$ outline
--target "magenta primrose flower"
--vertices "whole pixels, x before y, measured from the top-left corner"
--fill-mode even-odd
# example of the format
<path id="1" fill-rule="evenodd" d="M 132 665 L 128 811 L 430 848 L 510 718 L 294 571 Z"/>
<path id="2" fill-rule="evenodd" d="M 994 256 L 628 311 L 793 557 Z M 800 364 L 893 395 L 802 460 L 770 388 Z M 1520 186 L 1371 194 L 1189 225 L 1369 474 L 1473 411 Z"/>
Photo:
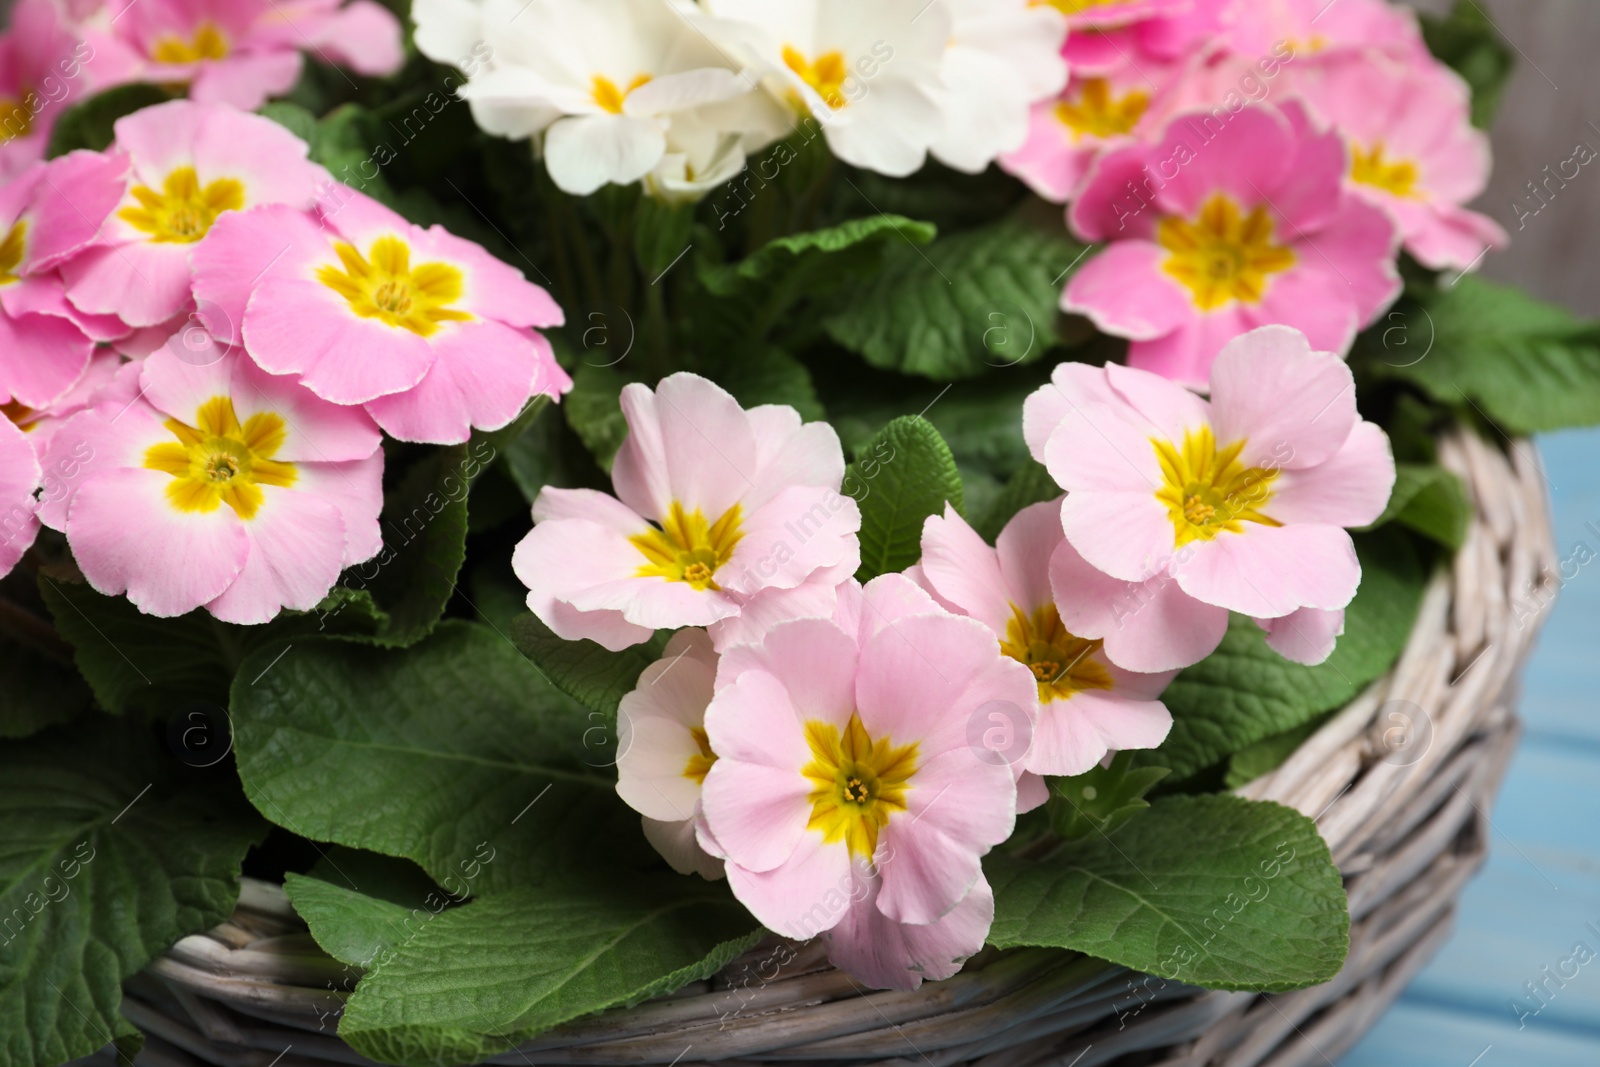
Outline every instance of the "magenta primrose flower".
<path id="1" fill-rule="evenodd" d="M 96 78 L 108 84 L 136 81 L 187 86 L 190 99 L 255 111 L 270 97 L 286 94 L 300 78 L 304 61 L 302 50 L 311 50 L 318 58 L 371 76 L 395 73 L 403 62 L 402 31 L 396 16 L 372 0 L 358 0 L 344 7 L 341 0 L 139 0 L 107 19 L 103 15 L 85 23 L 85 40 L 94 49 Z"/>
<path id="2" fill-rule="evenodd" d="M 1280 107 L 1251 105 L 1233 113 L 1194 112 L 1173 118 L 1158 143 L 1128 145 L 1100 156 L 1067 216 L 1072 227 L 1085 240 L 1108 242 L 1106 249 L 1079 269 L 1063 292 L 1062 309 L 1087 316 L 1105 332 L 1131 339 L 1128 363 L 1189 385 L 1203 386 L 1212 361 L 1228 341 L 1260 325 L 1282 323 L 1304 332 L 1318 350 L 1346 353 L 1360 327 L 1374 319 L 1400 292 L 1395 228 L 1383 211 L 1347 193 L 1343 183 L 1349 160 L 1337 133 L 1317 131 L 1302 105 L 1293 100 Z"/>
<path id="3" fill-rule="evenodd" d="M 419 228 L 364 194 L 330 183 L 315 215 L 284 205 L 240 213 L 219 221 L 213 237 L 194 253 L 194 295 L 203 306 L 217 309 L 224 339 L 241 344 L 267 373 L 291 376 L 331 403 L 364 406 L 386 432 L 401 440 L 442 444 L 465 442 L 473 428 L 492 430 L 511 422 L 535 394 L 558 396 L 571 388 L 571 380 L 555 361 L 549 342 L 533 328 L 561 325 L 563 314 L 547 292 L 478 246 L 439 227 Z"/>
<path id="4" fill-rule="evenodd" d="M 75 471 L 73 477 L 47 491 L 41 507 L 41 521 L 66 535 L 76 561 L 92 587 L 109 596 L 123 595 L 147 615 L 176 616 L 203 607 L 222 621 L 249 625 L 269 621 L 283 608 L 311 610 L 327 595 L 343 567 L 371 558 L 381 547 L 378 517 L 382 503 L 382 437 L 364 411 L 328 404 L 293 382 L 263 374 L 240 350 L 205 345 L 204 365 L 195 365 L 193 352 L 176 341 L 145 359 L 140 375 L 142 396 L 126 404 L 117 398 L 75 415 L 55 431 L 43 456 L 46 471 Z"/>
<path id="5" fill-rule="evenodd" d="M 1350 192 L 1384 209 L 1397 223 L 1407 251 L 1428 268 L 1465 270 L 1480 263 L 1487 249 L 1505 247 L 1510 238 L 1494 220 L 1462 207 L 1485 191 L 1492 165 L 1488 135 L 1470 124 L 1470 92 L 1455 73 L 1434 63 L 1404 63 L 1377 55 L 1348 55 L 1326 59 L 1296 74 L 1296 88 L 1314 112 L 1346 139 L 1350 160 L 1346 184 Z"/>
<path id="6" fill-rule="evenodd" d="M 1392 490 L 1396 470 L 1385 433 L 1357 415 L 1353 375 L 1336 355 L 1313 351 L 1304 335 L 1286 326 L 1264 327 L 1227 344 L 1211 370 L 1209 402 L 1157 375 L 1125 367 L 1066 364 L 1028 401 L 1028 440 L 1067 495 L 1060 508 L 1064 533 L 1077 555 L 1052 560 L 1053 585 L 1064 625 L 1080 636 L 1104 640 L 1108 657 L 1131 670 L 1174 669 L 1214 651 L 1232 610 L 1261 621 L 1273 648 L 1304 663 L 1327 658 L 1362 574 L 1347 528 L 1368 525 L 1380 515 Z"/>

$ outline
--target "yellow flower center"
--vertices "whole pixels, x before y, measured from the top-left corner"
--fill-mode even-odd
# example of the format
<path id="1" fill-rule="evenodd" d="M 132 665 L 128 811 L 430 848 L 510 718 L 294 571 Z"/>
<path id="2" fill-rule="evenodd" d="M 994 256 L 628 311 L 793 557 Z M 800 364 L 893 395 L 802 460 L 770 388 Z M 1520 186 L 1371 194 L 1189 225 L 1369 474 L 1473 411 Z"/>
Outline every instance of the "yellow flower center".
<path id="1" fill-rule="evenodd" d="M 1002 653 L 1028 667 L 1036 677 L 1040 702 L 1067 700 L 1085 690 L 1111 690 L 1115 686 L 1107 667 L 1094 656 L 1103 646 L 1103 641 L 1080 638 L 1063 628 L 1056 605 L 1047 605 L 1029 614 L 1012 604 L 1012 618 L 1007 622 L 1006 635 L 999 641 Z"/>
<path id="2" fill-rule="evenodd" d="M 698 747 L 700 753 L 690 757 L 683 772 L 684 776 L 702 785 L 717 757 L 710 747 L 707 731 L 702 727 L 691 727 L 690 732 Z"/>
<path id="3" fill-rule="evenodd" d="M 1111 8 L 1128 5 L 1135 0 L 1030 0 L 1030 6 L 1050 6 L 1069 16 L 1100 8 Z"/>
<path id="4" fill-rule="evenodd" d="M 32 130 L 33 113 L 23 102 L 32 94 L 27 91 L 19 91 L 19 99 L 13 99 L 7 96 L 0 96 L 0 144 L 4 144 L 15 138 L 27 136 Z"/>
<path id="5" fill-rule="evenodd" d="M 1274 224 L 1265 207 L 1257 206 L 1246 216 L 1230 198 L 1221 193 L 1211 196 L 1193 221 L 1175 217 L 1161 219 L 1156 239 L 1170 254 L 1162 267 L 1190 290 L 1195 303 L 1201 311 L 1213 311 L 1235 300 L 1254 304 L 1263 299 L 1270 275 L 1289 269 L 1297 262 L 1293 249 L 1274 243 Z"/>
<path id="6" fill-rule="evenodd" d="M 847 101 L 841 90 L 849 75 L 849 69 L 842 53 L 836 50 L 822 54 L 812 61 L 793 45 L 785 45 L 782 51 L 782 57 L 786 65 L 806 84 L 816 91 L 830 109 L 839 110 L 846 106 Z"/>
<path id="7" fill-rule="evenodd" d="M 19 401 L 13 400 L 0 404 L 0 415 L 2 415 L 25 433 L 29 432 L 37 426 L 36 411 Z"/>
<path id="8" fill-rule="evenodd" d="M 166 35 L 159 38 L 151 46 L 150 57 L 154 62 L 172 65 L 186 65 L 208 60 L 222 60 L 230 54 L 231 48 L 227 37 L 219 27 L 208 20 L 202 22 L 196 30 L 192 38 L 187 40 L 176 34 Z"/>
<path id="9" fill-rule="evenodd" d="M 17 272 L 25 255 L 27 224 L 26 220 L 18 220 L 0 242 L 0 287 L 17 282 L 20 278 Z"/>
<path id="10" fill-rule="evenodd" d="M 611 114 L 622 114 L 625 99 L 632 91 L 651 81 L 651 75 L 644 72 L 635 76 L 626 86 L 621 88 L 607 77 L 597 74 L 592 77 L 592 97 L 596 104 Z"/>
<path id="11" fill-rule="evenodd" d="M 282 446 L 286 436 L 286 423 L 274 413 L 258 413 L 240 425 L 231 398 L 217 396 L 205 402 L 198 410 L 194 427 L 172 418 L 164 424 L 178 441 L 155 444 L 146 451 L 144 467 L 169 473 L 175 478 L 166 488 L 168 502 L 179 512 L 212 512 L 225 502 L 243 520 L 253 519 L 265 501 L 261 486 L 289 487 L 298 479 L 295 465 L 271 459 Z"/>
<path id="12" fill-rule="evenodd" d="M 1350 146 L 1352 157 L 1351 177 L 1356 182 L 1382 189 L 1398 197 L 1406 198 L 1420 196 L 1415 187 L 1420 177 L 1419 169 L 1414 162 L 1407 160 L 1385 161 L 1385 146 L 1380 142 L 1374 144 L 1370 150 L 1365 150 L 1358 144 L 1352 142 Z"/>
<path id="13" fill-rule="evenodd" d="M 231 177 L 218 179 L 203 187 L 193 166 L 182 166 L 168 174 L 159 193 L 145 186 L 134 186 L 130 193 L 139 205 L 120 209 L 117 216 L 150 237 L 153 243 L 194 243 L 203 238 L 220 215 L 226 211 L 243 209 L 245 202 L 244 185 Z"/>
<path id="14" fill-rule="evenodd" d="M 821 831 L 825 843 L 845 842 L 852 857 L 873 857 L 879 833 L 895 812 L 905 812 L 909 783 L 917 769 L 917 743 L 895 747 L 889 738 L 870 739 L 858 715 L 853 713 L 842 736 L 837 726 L 814 720 L 806 722 L 804 732 L 813 759 L 800 770 L 813 787 L 809 797 L 813 807 L 807 828 Z"/>
<path id="15" fill-rule="evenodd" d="M 1175 530 L 1175 548 L 1199 540 L 1211 541 L 1221 532 L 1241 533 L 1245 521 L 1271 526 L 1282 524 L 1260 512 L 1273 496 L 1272 484 L 1279 471 L 1245 466 L 1238 460 L 1246 444 L 1243 439 L 1219 450 L 1211 427 L 1186 432 L 1181 448 L 1169 441 L 1152 439 L 1165 482 L 1155 495 L 1166 508 Z"/>
<path id="16" fill-rule="evenodd" d="M 457 267 L 438 261 L 411 266 L 409 245 L 397 236 L 387 235 L 375 240 L 366 258 L 352 245 L 338 241 L 334 246 L 344 269 L 327 264 L 318 270 L 317 279 L 344 298 L 354 313 L 363 318 L 377 318 L 392 327 L 403 328 L 425 338 L 434 335 L 445 321 L 470 321 L 471 314 L 450 307 L 463 297 L 465 277 Z"/>
<path id="17" fill-rule="evenodd" d="M 696 591 L 721 590 L 714 577 L 718 568 L 727 563 L 742 535 L 740 506 L 735 504 L 714 523 L 709 523 L 700 508 L 687 513 L 680 503 L 674 502 L 660 526 L 628 539 L 648 560 L 636 572 L 637 577 L 660 577 L 670 581 L 687 581 Z"/>
<path id="18" fill-rule="evenodd" d="M 1086 79 L 1072 98 L 1058 102 L 1054 109 L 1057 119 L 1072 131 L 1074 143 L 1087 136 L 1103 139 L 1130 133 L 1140 121 L 1150 102 L 1149 94 L 1140 90 L 1131 90 L 1119 97 L 1114 94 L 1108 79 L 1098 77 Z"/>

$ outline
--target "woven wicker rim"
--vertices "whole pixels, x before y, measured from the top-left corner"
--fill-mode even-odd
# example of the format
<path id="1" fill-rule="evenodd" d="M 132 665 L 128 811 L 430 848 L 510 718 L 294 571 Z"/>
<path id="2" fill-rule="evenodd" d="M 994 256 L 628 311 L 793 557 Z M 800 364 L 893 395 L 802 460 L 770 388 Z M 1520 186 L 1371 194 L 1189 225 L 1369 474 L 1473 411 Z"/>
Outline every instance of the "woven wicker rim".
<path id="1" fill-rule="evenodd" d="M 816 946 L 765 943 L 711 979 L 657 1000 L 580 1019 L 488 1062 L 507 1065 L 732 1063 L 799 1061 L 939 1067 L 970 1063 L 993 1067 L 1125 1065 L 1248 1067 L 1329 1063 L 1370 1026 L 1448 934 L 1455 900 L 1486 852 L 1487 812 L 1516 741 L 1515 682 L 1558 586 L 1543 472 L 1533 446 L 1518 440 L 1504 450 L 1464 431 L 1440 442 L 1440 461 L 1463 478 L 1477 507 L 1465 543 L 1451 568 L 1431 580 L 1407 647 L 1393 670 L 1326 723 L 1281 767 L 1237 792 L 1286 804 L 1315 819 L 1345 877 L 1352 917 L 1351 952 L 1343 972 L 1327 985 L 1286 995 L 1211 992 L 1142 976 L 1104 962 L 1044 951 L 986 952 L 954 978 L 910 992 L 868 992 L 826 964 Z M 188 937 L 128 983 L 123 1012 L 151 1036 L 141 1061 L 154 1067 L 303 1067 L 368 1063 L 334 1035 L 352 975 L 317 949 L 279 888 L 247 879 L 233 920 L 203 935 Z M 1383 742 L 1396 707 L 1422 711 L 1432 738 L 1401 759 Z"/>

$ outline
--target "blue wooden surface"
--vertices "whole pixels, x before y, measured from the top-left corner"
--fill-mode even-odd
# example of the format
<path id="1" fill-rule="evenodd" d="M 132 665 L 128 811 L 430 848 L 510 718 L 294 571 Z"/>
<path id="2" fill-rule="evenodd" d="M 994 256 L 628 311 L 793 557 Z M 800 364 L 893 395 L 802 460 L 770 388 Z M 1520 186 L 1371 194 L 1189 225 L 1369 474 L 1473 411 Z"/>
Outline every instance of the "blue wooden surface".
<path id="1" fill-rule="evenodd" d="M 1595 1067 L 1600 1063 L 1600 701 L 1600 429 L 1554 434 L 1541 441 L 1554 498 L 1557 543 L 1563 559 L 1593 558 L 1566 581 L 1526 676 L 1521 708 L 1527 731 L 1492 816 L 1495 833 L 1488 865 L 1464 893 L 1454 936 L 1374 1030 L 1339 1062 L 1342 1067 Z M 1544 984 L 1543 1007 L 1524 987 Z M 1585 964 L 1575 948 L 1580 942 L 1596 955 Z"/>

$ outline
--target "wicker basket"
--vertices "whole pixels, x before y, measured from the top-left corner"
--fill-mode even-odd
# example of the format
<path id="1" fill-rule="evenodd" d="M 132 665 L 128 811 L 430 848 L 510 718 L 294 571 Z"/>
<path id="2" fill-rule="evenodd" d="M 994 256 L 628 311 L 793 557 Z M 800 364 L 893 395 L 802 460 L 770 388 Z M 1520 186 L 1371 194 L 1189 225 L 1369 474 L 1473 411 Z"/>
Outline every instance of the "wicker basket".
<path id="1" fill-rule="evenodd" d="M 714 978 L 657 1001 L 578 1020 L 489 1062 L 506 1065 L 751 1063 L 777 1061 L 866 1064 L 1092 1067 L 1097 1064 L 1238 1067 L 1329 1064 L 1367 1030 L 1450 933 L 1456 899 L 1488 850 L 1488 811 L 1516 742 L 1515 681 L 1553 595 L 1554 555 L 1542 472 L 1532 446 L 1519 441 L 1508 456 L 1476 436 L 1462 433 L 1441 443 L 1441 460 L 1469 484 L 1478 513 L 1453 569 L 1431 582 L 1408 646 L 1395 669 L 1328 722 L 1282 767 L 1240 791 L 1247 796 L 1281 801 L 1315 818 L 1345 876 L 1353 922 L 1349 958 L 1341 974 L 1329 984 L 1283 996 L 1216 992 L 1151 981 L 1121 968 L 1057 951 L 985 952 L 956 977 L 909 992 L 866 992 L 805 947 L 773 979 L 755 974 L 773 947 L 760 948 Z M 150 1036 L 140 1062 L 151 1067 L 302 1067 L 369 1063 L 334 1036 L 345 983 L 340 966 L 320 953 L 277 887 L 247 880 L 234 918 L 203 936 L 188 937 L 127 984 L 124 1013 Z M 1402 752 L 1392 747 L 1393 711 L 1423 709 L 1423 729 Z"/>

